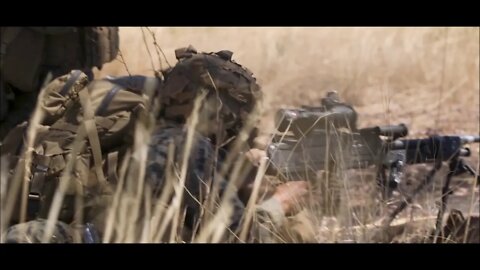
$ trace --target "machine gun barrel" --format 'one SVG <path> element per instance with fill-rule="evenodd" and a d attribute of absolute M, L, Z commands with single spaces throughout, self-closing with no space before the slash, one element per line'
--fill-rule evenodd
<path fill-rule="evenodd" d="M 460 140 L 462 141 L 462 144 L 475 143 L 480 143 L 480 136 L 472 136 L 466 135 L 468 136 L 460 136 Z"/>
<path fill-rule="evenodd" d="M 434 162 L 435 160 L 446 161 L 458 154 L 460 156 L 470 156 L 470 150 L 463 145 L 470 143 L 480 143 L 480 136 L 473 136 L 467 135 L 465 136 L 432 136 L 428 138 L 421 139 L 399 140 L 394 141 L 389 144 L 389 150 L 405 150 L 406 162 L 409 164 Z"/>

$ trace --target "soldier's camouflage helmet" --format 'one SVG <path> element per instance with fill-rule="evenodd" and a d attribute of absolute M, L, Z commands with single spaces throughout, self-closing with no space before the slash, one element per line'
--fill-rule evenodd
<path fill-rule="evenodd" d="M 178 62 L 165 76 L 165 81 L 161 96 L 162 117 L 184 123 L 193 110 L 194 101 L 198 93 L 203 89 L 208 90 L 208 95 L 215 95 L 220 98 L 222 106 L 219 113 L 225 129 L 229 135 L 238 134 L 255 107 L 262 97 L 260 87 L 252 73 L 246 68 L 232 60 L 232 52 L 225 50 L 217 52 L 207 53 L 198 53 L 191 45 L 187 48 L 177 49 L 175 52 Z"/>

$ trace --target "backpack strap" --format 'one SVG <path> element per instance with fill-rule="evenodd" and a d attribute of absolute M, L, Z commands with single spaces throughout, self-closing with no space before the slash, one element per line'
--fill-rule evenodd
<path fill-rule="evenodd" d="M 98 107 L 95 113 L 96 116 L 104 116 L 107 110 L 109 105 L 112 101 L 117 93 L 120 91 L 127 91 L 141 96 L 144 92 L 145 83 L 149 80 L 142 77 L 138 76 L 132 81 L 128 81 L 123 78 L 113 79 L 106 79 L 115 85 L 111 89 L 105 96 Z"/>
<path fill-rule="evenodd" d="M 84 125 L 88 139 L 90 143 L 94 161 L 94 167 L 97 178 L 99 182 L 102 186 L 106 184 L 106 182 L 102 167 L 102 156 L 100 142 L 97 131 L 93 111 L 91 106 L 91 102 L 90 97 L 87 91 L 80 91 L 79 94 L 80 102 L 84 110 Z"/>
<path fill-rule="evenodd" d="M 122 87 L 126 90 L 129 90 L 135 93 L 139 93 L 143 92 L 147 78 L 146 76 L 140 75 L 130 75 L 132 76 L 127 76 L 117 77 L 107 76 L 106 81 L 108 81 L 113 84 L 118 85 Z"/>
<path fill-rule="evenodd" d="M 94 115 L 103 116 L 107 109 L 109 104 L 110 104 L 114 97 L 122 88 L 121 86 L 117 85 L 115 85 L 107 94 L 103 99 L 96 111 Z"/>

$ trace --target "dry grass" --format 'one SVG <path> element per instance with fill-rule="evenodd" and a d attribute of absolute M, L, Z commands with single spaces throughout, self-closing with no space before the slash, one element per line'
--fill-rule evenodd
<path fill-rule="evenodd" d="M 272 132 L 274 126 L 272 116 L 278 108 L 282 107 L 319 104 L 326 91 L 336 89 L 341 97 L 356 107 L 360 114 L 360 126 L 391 124 L 402 122 L 408 125 L 412 135 L 424 135 L 429 129 L 444 133 L 479 134 L 479 28 L 471 28 L 199 28 L 150 28 L 164 52 L 155 48 L 151 34 L 148 30 L 137 28 L 120 28 L 122 62 L 116 61 L 108 64 L 96 74 L 101 77 L 105 75 L 139 74 L 153 75 L 153 70 L 175 64 L 174 49 L 191 45 L 202 51 L 216 51 L 226 49 L 234 52 L 233 58 L 253 71 L 263 88 L 265 95 L 261 126 L 264 134 Z M 117 193 L 113 211 L 108 218 L 105 242 L 128 242 L 137 241 L 134 227 L 142 225 L 143 232 L 140 238 L 143 243 L 163 239 L 172 242 L 178 241 L 176 227 L 182 214 L 176 208 L 162 209 L 165 202 L 160 201 L 148 216 L 152 214 L 152 221 L 144 220 L 139 225 L 127 219 L 137 215 L 140 204 L 151 204 L 149 196 L 138 198 L 138 190 L 143 190 L 143 180 L 136 189 L 137 193 Z M 349 184 L 350 177 L 346 173 L 344 181 L 345 194 L 348 198 L 342 216 L 330 223 L 318 216 L 311 217 L 318 242 L 347 241 L 369 242 L 377 240 L 364 231 L 371 226 L 364 223 L 373 219 L 376 206 L 364 213 L 364 219 L 352 215 L 351 210 L 353 203 L 366 209 L 375 203 L 369 195 L 368 186 L 372 184 L 371 177 L 359 177 L 360 181 L 355 184 Z M 429 223 L 437 196 L 429 195 L 422 199 L 423 206 L 414 222 L 423 217 L 428 220 L 413 228 L 402 229 L 402 237 L 410 239 Z M 220 211 L 209 219 L 205 231 L 198 232 L 197 242 L 219 241 L 219 236 L 226 228 L 219 215 Z M 145 157 L 144 146 L 149 137 L 141 136 L 132 153 L 135 164 L 141 164 Z M 472 180 L 467 184 L 466 208 L 474 212 L 474 198 L 478 198 L 478 190 Z M 478 146 L 475 146 L 472 160 L 478 169 Z M 182 185 L 173 185 L 172 190 L 179 196 Z M 179 179 L 183 179 L 186 167 L 177 172 Z M 415 209 L 407 209 L 413 220 Z M 119 179 L 130 178 L 127 171 Z M 141 165 L 138 171 L 141 176 L 144 169 Z M 366 193 L 359 194 L 358 190 L 364 189 Z M 169 225 L 173 225 L 170 232 L 166 231 Z M 110 237 L 114 232 L 118 233 L 115 238 Z M 339 228 L 346 224 L 350 225 L 346 228 Z"/>

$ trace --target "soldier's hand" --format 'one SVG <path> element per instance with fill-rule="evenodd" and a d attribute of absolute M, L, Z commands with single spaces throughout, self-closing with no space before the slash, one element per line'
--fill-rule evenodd
<path fill-rule="evenodd" d="M 257 167 L 259 166 L 262 159 L 267 158 L 267 153 L 264 151 L 259 149 L 253 148 L 246 152 L 245 154 L 246 158 L 255 166 Z"/>
<path fill-rule="evenodd" d="M 293 215 L 299 211 L 302 207 L 301 206 L 304 202 L 308 193 L 308 183 L 305 181 L 291 181 L 293 182 L 288 182 L 280 185 L 276 187 L 276 190 L 273 196 L 275 198 L 280 202 L 284 211 L 286 215 Z"/>

